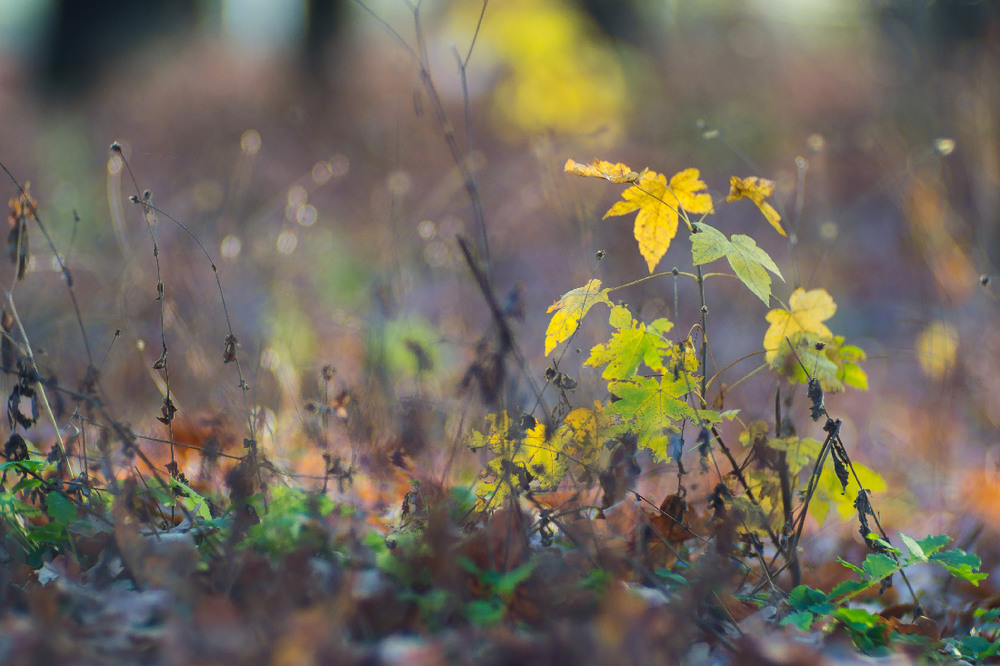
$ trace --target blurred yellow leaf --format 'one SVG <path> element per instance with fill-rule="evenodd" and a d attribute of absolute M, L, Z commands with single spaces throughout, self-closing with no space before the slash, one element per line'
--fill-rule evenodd
<path fill-rule="evenodd" d="M 801 438 L 794 436 L 785 438 L 772 438 L 767 441 L 767 446 L 772 449 L 786 452 L 786 463 L 790 474 L 794 476 L 804 469 L 810 468 L 820 454 L 823 444 L 814 438 Z"/>
<path fill-rule="evenodd" d="M 956 360 L 959 337 L 957 329 L 952 325 L 946 322 L 938 320 L 931 323 L 918 335 L 916 342 L 916 352 L 918 361 L 923 372 L 931 379 L 942 379 L 954 365 Z"/>
<path fill-rule="evenodd" d="M 613 416 L 605 411 L 605 406 L 600 401 L 594 400 L 594 409 L 580 408 L 572 410 L 564 419 L 553 438 L 554 448 L 558 448 L 567 461 L 586 467 L 594 464 L 604 449 L 602 445 L 609 429 Z"/>
<path fill-rule="evenodd" d="M 764 337 L 763 346 L 766 352 L 766 360 L 770 365 L 778 355 L 778 349 L 784 341 L 800 331 L 816 334 L 820 340 L 829 340 L 833 338 L 833 334 L 822 322 L 832 317 L 836 310 L 836 304 L 825 289 L 818 289 L 807 291 L 798 287 L 789 298 L 789 310 L 778 308 L 772 310 L 765 316 L 770 325 Z"/>
<path fill-rule="evenodd" d="M 591 17 L 576 3 L 565 0 L 506 0 L 491 4 L 477 40 L 474 54 L 480 81 L 495 80 L 496 85 L 491 94 L 491 119 L 503 135 L 515 140 L 541 133 L 589 134 L 601 130 L 611 140 L 620 133 L 629 116 L 632 105 L 621 55 L 610 40 L 601 38 Z M 449 33 L 442 42 L 465 44 L 480 20 L 482 2 L 455 2 L 451 4 Z"/>
<path fill-rule="evenodd" d="M 646 261 L 651 274 L 656 266 L 667 251 L 676 234 L 680 209 L 697 214 L 711 213 L 712 205 L 711 196 L 703 192 L 707 187 L 699 178 L 699 170 L 690 168 L 673 175 L 668 186 L 665 175 L 650 171 L 645 172 L 634 185 L 623 192 L 621 199 L 603 217 L 618 216 L 638 211 L 635 222 L 634 235 L 639 245 L 640 252 Z"/>
<path fill-rule="evenodd" d="M 783 236 L 787 236 L 780 222 L 781 218 L 777 212 L 765 199 L 771 196 L 774 191 L 774 182 L 766 179 L 759 179 L 755 175 L 741 180 L 738 176 L 732 176 L 730 180 L 731 189 L 726 201 L 731 202 L 744 198 L 748 198 L 757 206 L 774 229 Z"/>
<path fill-rule="evenodd" d="M 547 329 L 545 337 L 545 353 L 546 357 L 560 343 L 570 338 L 575 332 L 581 319 L 594 304 L 603 303 L 610 307 L 614 305 L 607 296 L 609 289 L 601 289 L 601 281 L 595 279 L 589 281 L 586 285 L 572 290 L 564 294 L 562 298 L 548 308 L 547 313 L 554 313 Z"/>
<path fill-rule="evenodd" d="M 549 439 L 544 424 L 527 415 L 523 415 L 515 421 L 504 411 L 497 415 L 488 415 L 489 435 L 473 431 L 468 443 L 473 449 L 485 446 L 498 455 L 489 461 L 479 473 L 474 491 L 477 497 L 477 509 L 491 511 L 501 506 L 512 496 L 516 496 L 530 487 L 542 491 L 554 490 L 566 474 L 568 460 L 561 453 L 562 442 Z"/>
<path fill-rule="evenodd" d="M 624 183 L 637 181 L 640 177 L 640 173 L 633 171 L 626 165 L 622 163 L 611 163 L 607 161 L 595 159 L 588 165 L 568 159 L 564 167 L 565 172 L 579 176 L 603 178 L 613 183 Z"/>
<path fill-rule="evenodd" d="M 854 503 L 861 487 L 868 491 L 878 492 L 885 491 L 887 487 L 886 481 L 877 472 L 859 462 L 852 462 L 853 473 L 849 475 L 849 480 L 845 490 L 838 479 L 832 464 L 828 461 L 823 469 L 808 511 L 816 520 L 819 525 L 823 524 L 831 508 L 835 509 L 842 520 L 858 515 Z M 859 487 L 855 474 L 862 485 Z"/>

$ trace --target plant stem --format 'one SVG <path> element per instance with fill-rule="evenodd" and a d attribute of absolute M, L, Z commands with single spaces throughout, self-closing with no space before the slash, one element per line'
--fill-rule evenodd
<path fill-rule="evenodd" d="M 700 303 L 702 339 L 701 362 L 702 369 L 701 388 L 701 400 L 702 408 L 707 408 L 707 361 L 708 353 L 707 330 L 706 326 L 708 309 L 705 301 L 704 278 L 701 266 L 697 266 L 697 280 L 699 291 Z"/>

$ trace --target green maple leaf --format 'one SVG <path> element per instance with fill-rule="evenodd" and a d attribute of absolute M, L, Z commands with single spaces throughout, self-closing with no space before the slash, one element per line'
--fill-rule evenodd
<path fill-rule="evenodd" d="M 682 399 L 694 385 L 693 378 L 686 373 L 682 373 L 676 380 L 669 374 L 659 377 L 634 377 L 628 381 L 612 381 L 609 385 L 609 390 L 620 399 L 609 407 L 609 411 L 620 416 L 637 436 L 637 445 L 650 451 L 654 458 L 663 462 L 669 461 L 671 456 L 667 453 L 668 441 L 663 429 L 676 429 L 675 423 L 686 418 L 698 420 L 698 413 Z"/>
<path fill-rule="evenodd" d="M 590 357 L 585 361 L 584 366 L 598 367 L 607 364 L 601 376 L 607 380 L 624 380 L 634 376 L 641 362 L 657 373 L 668 371 L 662 360 L 671 356 L 673 352 L 673 344 L 663 336 L 672 328 L 672 323 L 665 319 L 658 319 L 647 325 L 633 320 L 624 306 L 616 306 L 612 311 L 610 320 L 619 330 L 615 332 L 607 344 L 599 344 L 592 348 Z M 621 314 L 623 309 L 627 318 Z"/>
<path fill-rule="evenodd" d="M 898 571 L 901 567 L 896 561 L 884 554 L 877 553 L 868 555 L 862 564 L 862 568 L 866 575 L 872 580 L 880 580 Z"/>
<path fill-rule="evenodd" d="M 692 248 L 693 264 L 698 265 L 706 264 L 725 256 L 737 277 L 768 306 L 771 292 L 771 278 L 768 271 L 783 279 L 779 269 L 767 253 L 756 245 L 755 241 L 750 236 L 735 234 L 728 240 L 723 233 L 707 224 L 700 222 L 693 225 L 700 231 L 692 236 Z"/>

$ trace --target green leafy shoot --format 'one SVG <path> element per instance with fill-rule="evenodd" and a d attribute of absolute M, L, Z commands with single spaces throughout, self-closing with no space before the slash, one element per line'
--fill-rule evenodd
<path fill-rule="evenodd" d="M 884 618 L 867 610 L 846 605 L 856 596 L 877 586 L 881 587 L 887 579 L 911 565 L 923 562 L 937 563 L 953 576 L 977 586 L 988 575 L 979 571 L 981 562 L 979 558 L 960 549 L 941 550 L 951 539 L 944 535 L 930 536 L 918 541 L 904 535 L 900 535 L 909 552 L 904 558 L 900 549 L 888 548 L 894 557 L 881 553 L 870 553 L 860 566 L 842 560 L 838 560 L 856 575 L 856 579 L 841 582 L 828 594 L 801 584 L 791 591 L 787 599 L 788 606 L 793 612 L 784 618 L 781 623 L 808 630 L 822 617 L 842 625 L 859 649 L 869 652 L 888 644 L 890 634 Z M 979 645 L 984 650 L 991 649 L 989 645 Z"/>
<path fill-rule="evenodd" d="M 694 227 L 699 231 L 691 236 L 693 262 L 696 266 L 706 264 L 723 257 L 727 259 L 737 277 L 759 298 L 768 306 L 771 293 L 771 278 L 768 271 L 783 280 L 780 270 L 768 254 L 756 245 L 754 239 L 745 235 L 735 234 L 728 240 L 723 233 L 703 222 L 694 222 Z"/>

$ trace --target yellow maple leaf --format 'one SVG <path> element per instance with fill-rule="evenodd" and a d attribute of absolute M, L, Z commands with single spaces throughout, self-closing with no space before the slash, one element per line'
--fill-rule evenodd
<path fill-rule="evenodd" d="M 609 289 L 601 289 L 601 280 L 592 279 L 584 286 L 572 290 L 564 294 L 561 299 L 557 301 L 548 308 L 547 313 L 554 313 L 545 334 L 545 353 L 546 357 L 560 343 L 570 338 L 576 330 L 580 320 L 592 306 L 598 303 L 604 303 L 610 307 L 614 305 L 608 297 Z"/>
<path fill-rule="evenodd" d="M 614 163 L 596 159 L 589 164 L 584 164 L 568 159 L 564 167 L 564 172 L 579 176 L 603 178 L 613 183 L 624 183 L 635 182 L 640 178 L 641 174 L 632 170 L 626 165 L 622 163 Z"/>
<path fill-rule="evenodd" d="M 757 206 L 774 229 L 783 236 L 787 236 L 780 222 L 781 218 L 777 211 L 765 199 L 773 194 L 775 185 L 773 181 L 752 176 L 742 179 L 733 175 L 730 180 L 731 189 L 726 201 L 731 202 L 744 198 L 748 198 Z"/>
<path fill-rule="evenodd" d="M 808 291 L 798 287 L 792 294 L 789 300 L 789 310 L 778 308 L 772 310 L 765 316 L 770 325 L 764 337 L 763 344 L 766 354 L 766 361 L 771 364 L 778 355 L 778 349 L 786 339 L 801 331 L 813 333 L 823 340 L 832 340 L 833 334 L 822 322 L 832 317 L 836 310 L 836 304 L 825 289 L 816 289 Z"/>
<path fill-rule="evenodd" d="M 697 214 L 711 213 L 712 203 L 710 195 L 701 191 L 706 189 L 706 184 L 699 179 L 699 170 L 690 168 L 673 175 L 668 185 L 665 175 L 647 170 L 633 186 L 624 191 L 621 199 L 603 217 L 624 215 L 638 210 L 634 228 L 634 235 L 651 274 L 667 250 L 676 234 L 680 209 Z"/>

